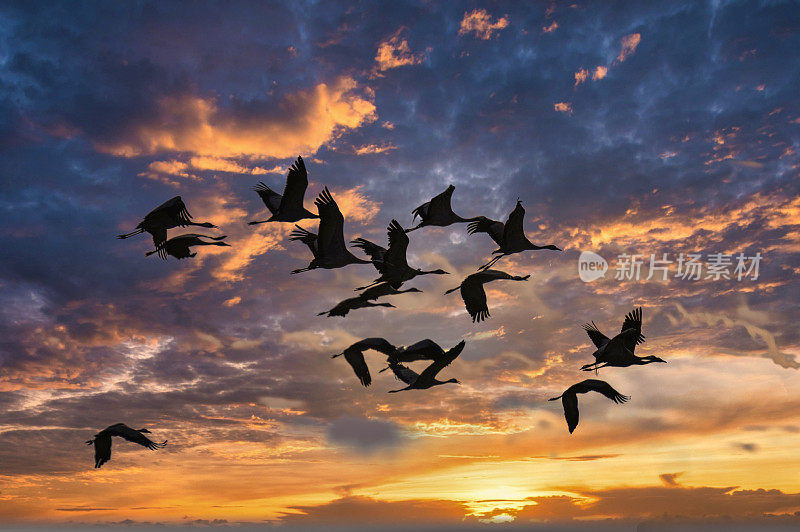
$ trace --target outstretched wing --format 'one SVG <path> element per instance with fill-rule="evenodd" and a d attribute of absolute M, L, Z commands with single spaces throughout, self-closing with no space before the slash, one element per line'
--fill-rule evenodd
<path fill-rule="evenodd" d="M 370 300 L 377 299 L 384 296 L 394 294 L 396 293 L 396 289 L 387 282 L 382 282 L 374 286 L 367 288 L 360 293 L 359 297 L 365 300 Z"/>
<path fill-rule="evenodd" d="M 503 241 L 506 246 L 515 247 L 526 242 L 527 240 L 524 233 L 523 224 L 525 214 L 525 210 L 522 206 L 521 201 L 517 201 L 516 207 L 509 216 L 504 226 Z"/>
<path fill-rule="evenodd" d="M 367 387 L 372 383 L 370 373 L 361 350 L 350 348 L 343 353 L 346 360 L 350 365 L 363 386 Z"/>
<path fill-rule="evenodd" d="M 467 229 L 469 234 L 474 234 L 480 232 L 488 233 L 498 246 L 502 246 L 504 230 L 504 225 L 502 222 L 494 220 L 481 216 L 476 220 L 469 223 Z"/>
<path fill-rule="evenodd" d="M 425 382 L 434 379 L 439 372 L 455 360 L 460 354 L 462 350 L 458 349 L 456 350 L 452 350 L 434 359 L 434 361 L 420 374 L 420 378 Z"/>
<path fill-rule="evenodd" d="M 370 337 L 359 341 L 352 345 L 351 348 L 357 348 L 362 352 L 368 349 L 372 349 L 377 351 L 386 355 L 393 353 L 398 349 L 384 338 L 374 337 Z"/>
<path fill-rule="evenodd" d="M 600 348 L 607 344 L 611 340 L 601 332 L 599 330 L 593 321 L 590 323 L 584 324 L 583 327 L 596 347 Z"/>
<path fill-rule="evenodd" d="M 477 277 L 473 278 L 474 274 L 467 277 L 461 286 L 460 291 L 463 300 L 467 311 L 472 318 L 473 323 L 482 321 L 491 316 L 488 309 L 486 294 L 481 281 Z"/>
<path fill-rule="evenodd" d="M 427 217 L 430 211 L 431 201 L 429 201 L 416 208 L 412 211 L 412 222 L 418 216 L 424 221 Z"/>
<path fill-rule="evenodd" d="M 343 233 L 343 228 L 344 218 L 337 204 L 326 186 L 315 201 L 319 213 L 320 219 L 318 239 L 319 250 L 321 257 L 336 257 L 341 255 L 347 251 L 345 244 Z"/>
<path fill-rule="evenodd" d="M 165 445 L 166 441 L 160 444 L 152 441 L 140 432 L 123 424 L 121 424 L 116 426 L 112 434 L 123 438 L 128 441 L 144 446 L 151 450 L 159 449 Z"/>
<path fill-rule="evenodd" d="M 99 435 L 94 438 L 95 464 L 94 468 L 99 468 L 108 461 L 111 459 L 111 450 L 112 438 L 110 434 L 106 435 Z"/>
<path fill-rule="evenodd" d="M 168 218 L 173 221 L 176 225 L 185 226 L 189 224 L 192 218 L 180 196 L 176 196 L 157 207 L 145 216 L 144 221 L 147 222 L 156 219 Z"/>
<path fill-rule="evenodd" d="M 308 246 L 315 258 L 318 258 L 318 236 L 315 234 L 295 224 L 295 229 L 290 234 L 289 239 L 294 241 L 299 240 Z"/>
<path fill-rule="evenodd" d="M 578 393 L 585 393 L 591 391 L 597 392 L 618 404 L 626 403 L 630 398 L 621 394 L 612 387 L 605 381 L 594 379 L 588 379 L 571 387 Z"/>
<path fill-rule="evenodd" d="M 384 256 L 384 262 L 389 266 L 396 268 L 408 268 L 406 256 L 407 249 L 409 242 L 409 238 L 404 230 L 397 221 L 392 219 L 387 229 L 388 233 L 389 248 Z"/>
<path fill-rule="evenodd" d="M 387 252 L 387 249 L 363 238 L 359 237 L 351 241 L 352 245 L 361 249 L 369 256 L 379 273 L 384 273 L 384 259 Z"/>
<path fill-rule="evenodd" d="M 579 422 L 579 412 L 577 395 L 574 393 L 565 392 L 562 398 L 562 404 L 566 421 L 567 421 L 569 432 L 573 433 Z"/>
<path fill-rule="evenodd" d="M 389 361 L 389 367 L 394 373 L 396 378 L 401 381 L 409 385 L 411 385 L 419 378 L 419 374 L 418 374 L 409 368 L 399 363 Z"/>
<path fill-rule="evenodd" d="M 423 360 L 427 359 L 432 360 L 445 354 L 445 351 L 437 343 L 429 339 L 424 339 L 409 346 L 401 351 L 404 361 Z"/>
<path fill-rule="evenodd" d="M 307 171 L 302 157 L 298 156 L 297 160 L 292 165 L 289 171 L 280 206 L 280 211 L 298 211 L 303 209 L 303 203 L 304 197 L 308 184 Z"/>
<path fill-rule="evenodd" d="M 451 184 L 447 189 L 430 200 L 430 207 L 428 212 L 431 213 L 441 214 L 451 211 L 451 200 L 455 187 Z"/>
<path fill-rule="evenodd" d="M 265 183 L 259 182 L 253 189 L 258 194 L 262 201 L 271 213 L 274 215 L 278 212 L 282 203 L 282 196 L 268 187 Z"/>
<path fill-rule="evenodd" d="M 635 346 L 645 342 L 645 336 L 641 333 L 642 321 L 642 308 L 640 307 L 627 313 L 621 329 L 621 333 L 629 329 L 633 329 L 636 333 L 630 333 L 626 334 L 623 341 L 624 345 L 629 351 L 634 352 Z"/>

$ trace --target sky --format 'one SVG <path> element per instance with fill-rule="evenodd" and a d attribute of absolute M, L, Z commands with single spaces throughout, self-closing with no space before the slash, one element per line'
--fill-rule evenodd
<path fill-rule="evenodd" d="M 0 6 L 0 466 L 0 522 L 17 524 L 268 524 L 299 527 L 397 524 L 397 515 L 419 525 L 466 525 L 489 528 L 536 523 L 640 523 L 665 518 L 791 524 L 800 511 L 800 286 L 800 59 L 800 11 L 792 1 L 714 2 L 3 2 Z M 490 258 L 495 246 L 487 234 L 468 235 L 465 223 L 410 233 L 409 264 L 450 273 L 420 277 L 404 285 L 424 292 L 389 297 L 396 308 L 359 309 L 344 318 L 317 316 L 377 276 L 370 264 L 290 275 L 312 259 L 307 247 L 288 239 L 292 223 L 246 224 L 268 212 L 251 188 L 260 181 L 281 192 L 288 168 L 299 154 L 308 166 L 307 209 L 326 185 L 345 215 L 345 239 L 363 237 L 385 246 L 389 221 L 411 227 L 413 209 L 454 184 L 453 209 L 462 216 L 505 220 L 519 198 L 526 211 L 524 228 L 531 241 L 564 249 L 521 253 L 501 260 L 496 268 L 530 280 L 487 284 L 490 319 L 473 324 L 457 294 L 443 295 Z M 342 358 L 329 358 L 364 337 L 382 337 L 399 346 L 429 338 L 448 348 L 465 339 L 466 349 L 440 376 L 462 383 L 389 395 L 399 387 L 377 354 L 366 354 L 375 382 L 364 389 Z M 120 240 L 149 210 L 179 194 L 196 221 L 214 223 L 231 247 L 205 247 L 187 261 L 143 256 L 153 245 L 148 235 Z M 580 371 L 595 350 L 581 326 L 593 320 L 609 337 L 618 332 L 626 311 L 642 306 L 646 341 L 635 353 L 662 357 L 668 364 L 602 369 L 597 377 Z M 156 453 L 116 440 L 111 461 L 96 470 L 86 439 L 117 422 L 148 429 L 168 446 Z M 594 393 L 580 397 L 581 422 L 570 435 L 559 403 L 546 400 L 587 377 L 604 379 L 632 400 L 619 406 Z M 585 283 L 578 271 L 582 252 L 596 253 L 608 266 L 604 276 Z M 702 269 L 698 279 L 678 269 L 691 254 Z"/>

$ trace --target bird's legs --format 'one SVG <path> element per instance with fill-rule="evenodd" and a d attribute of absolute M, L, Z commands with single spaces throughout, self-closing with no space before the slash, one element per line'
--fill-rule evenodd
<path fill-rule="evenodd" d="M 594 363 L 585 365 L 580 368 L 583 371 L 590 371 L 599 369 L 608 365 L 607 363 L 596 362 Z"/>
<path fill-rule="evenodd" d="M 491 261 L 484 265 L 478 268 L 478 271 L 484 271 L 492 266 L 498 261 L 507 255 L 507 254 L 503 253 L 493 258 Z"/>
<path fill-rule="evenodd" d="M 117 236 L 118 239 L 125 239 L 132 236 L 143 233 L 145 229 L 139 228 L 129 233 L 120 235 Z"/>
<path fill-rule="evenodd" d="M 304 268 L 292 270 L 291 273 L 291 274 L 295 274 L 300 273 L 314 269 L 312 266 L 309 266 Z"/>
<path fill-rule="evenodd" d="M 378 279 L 376 279 L 371 283 L 367 285 L 360 287 L 355 288 L 354 291 L 358 291 L 363 290 L 381 283 L 382 281 Z"/>

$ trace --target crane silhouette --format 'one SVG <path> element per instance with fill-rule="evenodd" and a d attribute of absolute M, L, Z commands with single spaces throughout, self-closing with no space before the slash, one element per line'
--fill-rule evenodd
<path fill-rule="evenodd" d="M 147 429 L 133 429 L 122 423 L 118 423 L 108 427 L 96 434 L 93 439 L 86 441 L 87 445 L 94 445 L 95 455 L 95 468 L 99 468 L 111 459 L 111 451 L 112 437 L 115 436 L 121 437 L 126 440 L 143 446 L 151 450 L 156 450 L 162 448 L 167 444 L 167 439 L 162 443 L 157 443 L 152 441 L 143 434 L 151 432 Z"/>
<path fill-rule="evenodd" d="M 326 315 L 329 317 L 339 316 L 344 317 L 352 310 L 370 307 L 385 307 L 394 308 L 394 305 L 386 302 L 382 303 L 373 303 L 368 299 L 357 296 L 340 301 L 339 303 L 329 310 L 318 313 L 319 316 Z"/>
<path fill-rule="evenodd" d="M 146 257 L 156 253 L 163 259 L 166 260 L 168 255 L 180 259 L 196 256 L 196 252 L 192 253 L 190 249 L 193 246 L 211 245 L 220 246 L 229 246 L 231 245 L 220 241 L 226 237 L 226 235 L 218 237 L 211 237 L 204 235 L 189 233 L 170 238 L 157 247 L 156 249 L 145 253 Z M 202 240 L 203 238 L 211 240 L 212 242 Z"/>
<path fill-rule="evenodd" d="M 383 282 L 365 289 L 361 292 L 358 297 L 368 300 L 377 299 L 384 296 L 397 295 L 407 293 L 422 293 L 423 291 L 414 287 L 402 290 L 397 289 L 387 282 Z"/>
<path fill-rule="evenodd" d="M 618 404 L 624 403 L 630 399 L 630 397 L 622 395 L 618 392 L 605 381 L 593 379 L 588 379 L 571 386 L 561 395 L 549 399 L 549 401 L 554 401 L 561 398 L 565 416 L 570 433 L 573 433 L 579 422 L 579 415 L 577 394 L 587 393 L 591 391 L 600 393 Z"/>
<path fill-rule="evenodd" d="M 146 232 L 150 233 L 153 239 L 154 246 L 157 247 L 165 242 L 167 238 L 167 230 L 176 227 L 196 226 L 208 228 L 215 228 L 218 227 L 208 222 L 201 223 L 191 222 L 192 218 L 180 196 L 176 196 L 165 202 L 148 213 L 141 222 L 137 225 L 135 230 L 129 233 L 118 235 L 117 239 L 125 239 Z"/>
<path fill-rule="evenodd" d="M 366 252 L 381 275 L 368 285 L 356 288 L 356 290 L 362 290 L 386 281 L 397 289 L 405 282 L 419 275 L 436 274 L 449 274 L 441 269 L 426 271 L 416 268 L 411 268 L 408 264 L 406 255 L 409 242 L 406 232 L 396 220 L 392 220 L 387 228 L 389 245 L 388 249 L 361 238 L 354 239 L 351 244 L 362 249 Z"/>
<path fill-rule="evenodd" d="M 590 338 L 597 348 L 593 354 L 596 362 L 580 367 L 585 371 L 592 371 L 606 366 L 617 367 L 628 367 L 634 365 L 644 365 L 657 362 L 667 363 L 666 361 L 656 356 L 639 357 L 634 354 L 635 346 L 646 341 L 641 331 L 642 325 L 642 309 L 639 307 L 626 314 L 620 333 L 610 339 L 599 330 L 594 322 L 583 326 Z"/>
<path fill-rule="evenodd" d="M 253 188 L 258 194 L 272 215 L 269 219 L 249 222 L 249 226 L 269 222 L 296 222 L 302 219 L 308 219 L 319 218 L 319 215 L 309 212 L 303 205 L 304 196 L 308 185 L 308 177 L 306 168 L 302 157 L 298 156 L 297 160 L 292 165 L 288 173 L 283 195 L 277 193 L 261 182 Z"/>
<path fill-rule="evenodd" d="M 346 247 L 343 234 L 344 217 L 326 186 L 315 201 L 320 216 L 319 235 L 315 234 L 297 225 L 290 235 L 290 240 L 299 240 L 308 246 L 314 257 L 308 267 L 294 270 L 290 273 L 295 274 L 318 268 L 331 269 L 339 268 L 352 264 L 369 264 L 372 262 L 361 259 L 352 254 Z"/>
<path fill-rule="evenodd" d="M 388 366 L 380 371 L 381 373 L 391 368 L 391 364 L 396 363 L 405 363 L 423 360 L 430 360 L 435 361 L 444 358 L 450 357 L 455 358 L 462 352 L 465 346 L 465 340 L 461 341 L 452 348 L 446 351 L 438 344 L 431 339 L 425 339 L 406 347 L 399 347 L 387 357 Z"/>
<path fill-rule="evenodd" d="M 451 349 L 448 353 L 435 359 L 422 373 L 418 374 L 406 366 L 398 362 L 390 361 L 389 367 L 393 372 L 398 380 L 404 382 L 407 386 L 403 388 L 389 391 L 391 393 L 415 389 L 428 389 L 434 386 L 450 383 L 460 384 L 460 381 L 454 378 L 443 381 L 436 379 L 437 374 L 445 367 L 451 363 L 460 354 L 461 350 Z"/>
<path fill-rule="evenodd" d="M 447 189 L 427 202 L 421 205 L 412 211 L 414 221 L 419 216 L 421 220 L 417 226 L 406 230 L 407 233 L 428 226 L 436 226 L 443 227 L 458 223 L 477 221 L 480 217 L 466 219 L 454 213 L 451 206 L 451 201 L 455 186 L 449 185 Z"/>
<path fill-rule="evenodd" d="M 483 232 L 488 234 L 497 244 L 499 248 L 491 253 L 498 255 L 489 262 L 478 269 L 485 270 L 489 268 L 505 256 L 528 250 L 538 250 L 545 249 L 561 251 L 557 246 L 553 245 L 538 246 L 530 242 L 524 232 L 523 226 L 525 211 L 518 199 L 515 209 L 510 214 L 505 224 L 482 216 L 468 225 L 468 232 L 472 234 Z"/>
<path fill-rule="evenodd" d="M 460 285 L 445 292 L 445 296 L 459 289 L 467 311 L 472 318 L 473 323 L 482 321 L 491 316 L 488 309 L 486 294 L 483 285 L 496 280 L 502 280 L 525 281 L 529 279 L 530 275 L 520 276 L 513 276 L 505 272 L 487 269 L 472 274 L 465 278 Z"/>
<path fill-rule="evenodd" d="M 345 359 L 352 368 L 358 378 L 363 386 L 368 387 L 372 382 L 368 367 L 363 355 L 364 351 L 369 350 L 375 350 L 386 355 L 388 355 L 396 351 L 396 347 L 383 338 L 371 337 L 359 341 L 353 344 L 340 353 L 331 356 L 331 358 L 336 358 L 343 355 Z"/>

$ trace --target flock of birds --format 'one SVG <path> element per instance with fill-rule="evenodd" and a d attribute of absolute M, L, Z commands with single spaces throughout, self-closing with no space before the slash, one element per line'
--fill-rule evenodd
<path fill-rule="evenodd" d="M 455 188 L 452 184 L 443 192 L 412 211 L 413 219 L 420 218 L 420 223 L 409 229 L 404 229 L 397 220 L 391 220 L 387 228 L 388 248 L 359 237 L 351 241 L 352 246 L 363 251 L 367 258 L 359 258 L 348 249 L 344 236 L 344 217 L 326 186 L 315 200 L 317 215 L 306 209 L 303 202 L 308 183 L 308 174 L 302 157 L 298 157 L 289 170 L 283 194 L 278 194 L 262 182 L 253 188 L 272 215 L 268 219 L 248 222 L 252 225 L 274 222 L 296 223 L 288 239 L 306 244 L 313 257 L 308 266 L 292 270 L 292 275 L 319 268 L 334 269 L 354 264 L 371 264 L 379 274 L 370 284 L 355 289 L 359 294 L 341 301 L 332 308 L 318 315 L 345 317 L 350 311 L 368 307 L 394 307 L 389 302 L 375 302 L 383 297 L 422 291 L 413 287 L 402 289 L 403 284 L 421 275 L 447 275 L 446 271 L 439 269 L 426 271 L 409 265 L 407 259 L 408 233 L 429 226 L 444 227 L 459 223 L 467 223 L 468 234 L 487 233 L 497 245 L 493 258 L 444 294 L 459 290 L 467 311 L 473 322 L 480 322 L 490 317 L 484 284 L 498 280 L 527 281 L 531 275 L 516 276 L 491 268 L 504 257 L 530 250 L 562 250 L 554 245 L 537 246 L 526 237 L 523 226 L 525 211 L 519 199 L 505 223 L 484 217 L 464 218 L 452 211 L 451 200 Z M 343 356 L 363 386 L 370 386 L 372 378 L 364 356 L 365 351 L 375 351 L 386 358 L 387 367 L 405 387 L 390 391 L 422 390 L 449 383 L 460 384 L 457 379 L 439 380 L 437 375 L 458 357 L 465 347 L 463 340 L 447 351 L 433 341 L 426 338 L 409 346 L 395 346 L 383 338 L 366 338 L 355 343 L 331 358 Z M 188 226 L 216 228 L 212 223 L 195 223 L 180 196 L 176 196 L 148 213 L 132 232 L 117 236 L 122 240 L 146 232 L 152 236 L 154 248 L 145 255 L 157 254 L 165 260 L 170 256 L 180 259 L 196 256 L 191 247 L 208 245 L 230 246 L 223 241 L 227 236 L 213 236 L 191 233 L 166 238 L 168 230 Z M 593 363 L 584 365 L 582 371 L 596 371 L 604 367 L 626 367 L 666 361 L 654 356 L 639 357 L 634 354 L 635 346 L 646 341 L 642 331 L 642 309 L 637 308 L 627 314 L 620 333 L 609 339 L 592 322 L 583 326 L 596 348 Z M 619 404 L 629 400 L 603 380 L 587 379 L 572 386 L 550 401 L 561 399 L 570 434 L 577 428 L 579 416 L 577 394 L 597 392 Z M 111 458 L 111 436 L 118 436 L 152 450 L 160 449 L 168 442 L 156 443 L 144 436 L 148 429 L 134 430 L 120 422 L 103 430 L 86 443 L 95 447 L 95 467 L 99 468 Z M 296 224 L 304 219 L 319 219 L 318 233 L 314 233 Z M 406 364 L 428 360 L 428 366 L 419 374 Z"/>

